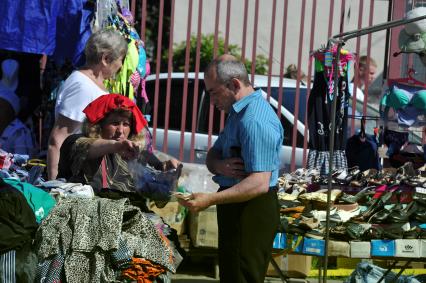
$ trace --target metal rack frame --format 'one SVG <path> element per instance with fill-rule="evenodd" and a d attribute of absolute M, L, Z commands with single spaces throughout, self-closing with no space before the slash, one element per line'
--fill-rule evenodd
<path fill-rule="evenodd" d="M 409 23 L 421 20 L 426 19 L 426 15 L 424 16 L 418 17 L 411 19 L 404 19 L 392 21 L 364 28 L 343 33 L 336 35 L 329 39 L 327 45 L 329 49 L 332 45 L 337 45 L 337 52 L 333 62 L 334 66 L 334 97 L 337 98 L 338 94 L 338 74 L 339 70 L 338 65 L 340 61 L 340 52 L 344 44 L 350 39 L 376 32 L 389 29 Z M 329 158 L 329 168 L 327 192 L 326 228 L 324 240 L 325 240 L 325 248 L 322 267 L 323 273 L 319 269 L 319 283 L 322 277 L 322 282 L 327 283 L 328 249 L 329 234 L 330 222 L 329 218 L 330 214 L 331 197 L 332 181 L 333 158 Z M 332 104 L 331 115 L 331 130 L 329 142 L 330 156 L 333 156 L 334 152 L 335 121 L 337 103 L 337 99 L 334 99 Z"/>

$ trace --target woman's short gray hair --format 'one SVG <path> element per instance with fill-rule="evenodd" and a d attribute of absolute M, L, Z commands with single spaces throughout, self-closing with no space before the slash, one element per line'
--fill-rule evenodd
<path fill-rule="evenodd" d="M 85 49 L 86 63 L 88 65 L 96 65 L 102 61 L 102 56 L 105 54 L 109 62 L 111 62 L 121 57 L 126 55 L 127 51 L 127 42 L 125 38 L 117 31 L 110 28 L 106 28 L 98 31 L 92 34 L 87 42 Z"/>

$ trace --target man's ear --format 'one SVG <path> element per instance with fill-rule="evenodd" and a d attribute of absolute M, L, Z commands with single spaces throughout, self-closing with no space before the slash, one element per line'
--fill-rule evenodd
<path fill-rule="evenodd" d="M 233 93 L 237 93 L 240 90 L 241 86 L 241 82 L 237 79 L 236 78 L 232 78 L 230 82 L 228 87 L 233 91 L 235 92 Z"/>

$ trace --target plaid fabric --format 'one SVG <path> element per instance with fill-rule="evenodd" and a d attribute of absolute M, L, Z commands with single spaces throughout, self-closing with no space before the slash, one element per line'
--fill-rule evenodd
<path fill-rule="evenodd" d="M 0 255 L 0 281 L 3 283 L 14 283 L 16 282 L 15 271 L 15 249 Z"/>
<path fill-rule="evenodd" d="M 113 264 L 119 269 L 123 269 L 128 268 L 131 266 L 132 260 L 132 255 L 126 243 L 120 235 L 119 237 L 119 241 L 117 250 L 111 253 L 111 256 Z"/>
<path fill-rule="evenodd" d="M 330 151 L 319 151 L 310 149 L 312 150 L 309 150 L 307 166 L 308 166 L 308 169 L 315 169 L 319 170 L 321 175 L 325 175 L 329 173 L 329 165 Z M 344 150 L 338 150 L 334 152 L 333 159 L 333 163 L 334 169 L 347 169 L 348 167 L 347 162 L 346 155 Z"/>
<path fill-rule="evenodd" d="M 62 282 L 61 277 L 64 265 L 64 260 L 65 258 L 63 254 L 58 254 L 52 257 L 52 259 L 48 259 L 41 263 L 39 263 L 36 269 L 36 278 L 35 282 L 51 283 L 55 283 Z"/>

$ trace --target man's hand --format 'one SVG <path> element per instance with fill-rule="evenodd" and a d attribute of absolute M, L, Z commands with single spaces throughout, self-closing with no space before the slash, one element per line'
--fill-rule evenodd
<path fill-rule="evenodd" d="M 215 168 L 218 174 L 230 177 L 237 179 L 242 179 L 249 175 L 248 174 L 245 170 L 244 163 L 244 162 L 241 158 L 237 157 L 232 157 L 234 158 L 229 158 L 221 160 L 218 160 L 215 165 L 216 165 Z"/>
<path fill-rule="evenodd" d="M 214 204 L 212 201 L 212 195 L 214 194 L 206 193 L 193 193 L 192 196 L 191 200 L 188 200 L 178 199 L 178 202 L 182 205 L 186 207 L 191 211 L 194 212 L 198 212 L 203 210 Z"/>

